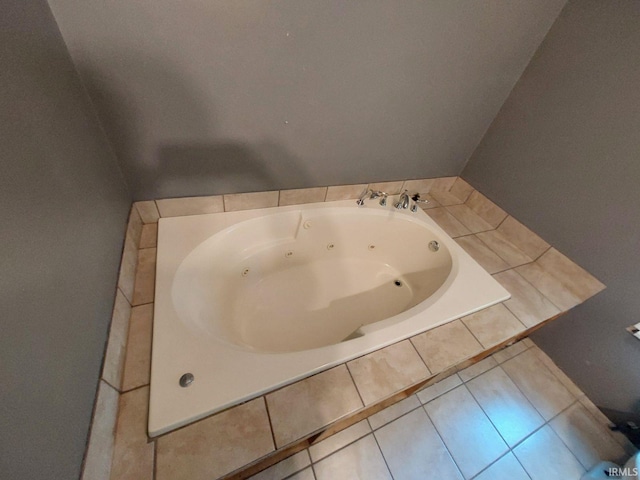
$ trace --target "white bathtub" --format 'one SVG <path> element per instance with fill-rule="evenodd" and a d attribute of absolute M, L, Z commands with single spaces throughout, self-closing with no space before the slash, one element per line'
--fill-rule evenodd
<path fill-rule="evenodd" d="M 160 219 L 159 226 L 149 419 L 149 436 L 156 436 L 309 375 L 383 347 L 509 298 L 509 294 L 424 213 L 395 210 L 390 199 L 386 208 L 373 201 L 359 208 L 353 200 L 236 212 Z M 187 388 L 179 385 L 180 378 L 190 372 L 194 380 Z"/>

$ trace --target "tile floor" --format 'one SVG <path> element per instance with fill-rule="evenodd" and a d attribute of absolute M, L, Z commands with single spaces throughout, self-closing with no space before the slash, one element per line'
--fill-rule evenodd
<path fill-rule="evenodd" d="M 536 480 L 577 479 L 602 459 L 623 463 L 633 451 L 633 446 L 623 437 L 608 430 L 605 419 L 581 392 L 533 342 L 525 340 L 495 354 L 331 436 L 253 476 L 251 480 L 419 479 Z"/>

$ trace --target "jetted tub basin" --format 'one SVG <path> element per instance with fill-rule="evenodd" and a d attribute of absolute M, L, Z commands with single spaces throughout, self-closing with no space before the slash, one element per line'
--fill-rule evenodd
<path fill-rule="evenodd" d="M 507 299 L 510 295 L 421 210 L 413 212 L 380 206 L 373 202 L 361 208 L 352 200 L 285 207 L 160 219 L 159 226 L 149 419 L 149 435 L 156 436 L 304 377 L 407 338 Z"/>

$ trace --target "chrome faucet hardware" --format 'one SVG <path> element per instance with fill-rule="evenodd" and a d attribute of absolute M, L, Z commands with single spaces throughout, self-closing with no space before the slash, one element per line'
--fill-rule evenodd
<path fill-rule="evenodd" d="M 381 197 L 380 204 L 382 206 L 386 206 L 388 194 L 382 191 L 375 191 L 367 188 L 361 195 L 357 201 L 357 205 L 362 206 L 364 205 L 367 198 L 371 199 L 375 199 Z"/>
<path fill-rule="evenodd" d="M 409 208 L 410 200 L 410 198 L 406 189 L 400 196 L 398 200 L 394 205 L 395 209 L 405 209 Z"/>

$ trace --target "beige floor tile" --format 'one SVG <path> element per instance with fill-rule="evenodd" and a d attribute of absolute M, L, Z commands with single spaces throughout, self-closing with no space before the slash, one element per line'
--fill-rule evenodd
<path fill-rule="evenodd" d="M 355 199 L 359 198 L 362 193 L 368 188 L 368 184 L 357 184 L 355 185 L 346 185 L 332 186 L 328 187 L 326 196 L 325 201 L 334 201 L 350 199 Z"/>
<path fill-rule="evenodd" d="M 125 239 L 118 280 L 118 286 L 129 302 L 131 303 L 133 299 L 135 281 L 136 269 L 138 261 L 138 253 L 139 251 L 133 239 L 130 235 L 126 235 Z"/>
<path fill-rule="evenodd" d="M 463 204 L 464 205 L 455 205 L 446 207 L 451 214 L 473 233 L 481 232 L 494 229 L 492 228 L 494 227 L 484 220 L 467 206 Z"/>
<path fill-rule="evenodd" d="M 624 450 L 628 456 L 635 454 L 638 450 L 629 440 L 625 435 L 618 431 L 612 431 L 608 428 L 614 424 L 605 415 L 584 393 L 577 398 L 581 405 L 587 409 L 594 419 L 610 432 L 609 433 L 612 437 Z"/>
<path fill-rule="evenodd" d="M 402 192 L 404 181 L 392 181 L 390 182 L 382 182 L 370 183 L 368 187 L 372 190 L 377 191 L 381 191 L 385 192 L 390 195 L 394 195 L 398 194 Z"/>
<path fill-rule="evenodd" d="M 624 450 L 610 435 L 607 429 L 596 421 L 591 415 L 580 403 L 576 403 L 549 422 L 555 432 L 569 448 L 587 471 L 602 460 L 606 460 L 621 464 L 626 460 L 626 454 Z"/>
<path fill-rule="evenodd" d="M 309 447 L 309 451 L 312 461 L 316 462 L 332 454 L 342 448 L 371 433 L 371 429 L 366 419 L 365 419 Z"/>
<path fill-rule="evenodd" d="M 494 278 L 511 294 L 511 298 L 503 303 L 526 327 L 531 327 L 560 313 L 560 310 L 514 270 L 509 270 L 494 275 Z"/>
<path fill-rule="evenodd" d="M 308 188 L 285 190 L 280 191 L 279 205 L 282 206 L 302 204 L 309 203 L 324 202 L 327 194 L 327 187 L 315 187 L 313 188 Z"/>
<path fill-rule="evenodd" d="M 147 417 L 149 393 L 149 387 L 144 387 L 121 395 L 119 400 L 118 417 L 116 428 L 116 433 L 110 479 L 115 480 L 149 480 L 153 479 L 154 446 L 147 437 Z"/>
<path fill-rule="evenodd" d="M 345 448 L 322 460 L 315 464 L 314 468 L 317 480 L 334 480 L 338 479 L 361 480 L 391 480 L 392 478 L 372 433 Z"/>
<path fill-rule="evenodd" d="M 447 234 L 453 238 L 465 235 L 469 235 L 471 232 L 451 214 L 447 210 L 444 206 L 439 208 L 434 208 L 426 210 L 425 211 Z"/>
<path fill-rule="evenodd" d="M 285 387 L 266 396 L 275 438 L 278 448 L 303 437 L 350 413 L 354 412 L 363 406 L 356 388 L 345 364 L 331 369 Z"/>
<path fill-rule="evenodd" d="M 582 302 L 604 289 L 605 285 L 603 284 L 588 272 L 555 249 L 551 248 L 538 259 L 537 263 L 546 271 L 555 277 L 573 292 Z"/>
<path fill-rule="evenodd" d="M 299 472 L 292 476 L 287 478 L 287 480 L 315 480 L 315 476 L 311 467 L 309 467 Z"/>
<path fill-rule="evenodd" d="M 546 271 L 536 263 L 530 263 L 516 268 L 515 270 L 561 310 L 566 311 L 583 302 L 574 293 L 561 282 Z"/>
<path fill-rule="evenodd" d="M 512 453 L 508 453 L 493 464 L 476 477 L 473 480 L 531 480 L 521 465 Z"/>
<path fill-rule="evenodd" d="M 140 243 L 140 249 L 156 247 L 157 245 L 158 223 L 154 223 L 152 224 L 147 224 L 143 225 L 141 234 Z"/>
<path fill-rule="evenodd" d="M 440 372 L 453 365 L 482 351 L 482 347 L 460 320 L 456 320 L 447 324 L 443 325 L 411 338 L 411 341 L 431 372 L 435 374 Z"/>
<path fill-rule="evenodd" d="M 537 357 L 535 353 L 530 349 L 503 363 L 502 368 L 546 420 L 550 419 L 572 404 L 576 399 L 549 370 Z"/>
<path fill-rule="evenodd" d="M 416 395 L 411 395 L 403 400 L 394 404 L 371 416 L 368 419 L 370 425 L 374 430 L 380 427 L 421 406 L 420 402 Z"/>
<path fill-rule="evenodd" d="M 495 345 L 515 336 L 525 330 L 525 326 L 501 303 L 464 317 L 461 319 L 478 341 L 486 348 Z"/>
<path fill-rule="evenodd" d="M 462 237 L 456 238 L 455 241 L 477 262 L 489 273 L 492 274 L 511 268 L 506 262 L 490 249 L 479 239 L 474 234 Z"/>
<path fill-rule="evenodd" d="M 447 393 L 428 403 L 424 407 L 460 470 L 466 478 L 471 478 L 489 465 L 509 450 L 507 446 L 480 407 L 463 384 Z"/>
<path fill-rule="evenodd" d="M 102 376 L 109 384 L 118 389 L 121 389 L 122 380 L 122 376 L 124 368 L 127 341 L 131 311 L 131 306 L 119 287 L 116 291 L 116 295 L 111 323 L 109 331 L 109 335 L 104 362 Z"/>
<path fill-rule="evenodd" d="M 161 217 L 169 217 L 219 213 L 224 211 L 224 204 L 222 195 L 214 196 L 174 198 L 157 200 L 156 203 Z"/>
<path fill-rule="evenodd" d="M 376 431 L 375 435 L 387 464 L 395 480 L 432 478 L 442 480 L 462 480 L 463 478 L 438 434 L 422 407 L 398 419 Z"/>
<path fill-rule="evenodd" d="M 362 399 L 367 406 L 420 381 L 428 377 L 431 374 L 409 340 L 405 340 L 346 363 Z"/>
<path fill-rule="evenodd" d="M 535 346 L 535 343 L 528 337 L 524 338 L 520 341 L 528 348 L 530 348 Z"/>
<path fill-rule="evenodd" d="M 425 404 L 462 384 L 462 381 L 457 373 L 456 373 L 424 389 L 417 392 L 417 396 L 421 403 Z"/>
<path fill-rule="evenodd" d="M 464 200 L 455 195 L 448 191 L 441 190 L 437 191 L 432 191 L 430 194 L 440 205 L 445 206 L 459 205 L 464 203 Z"/>
<path fill-rule="evenodd" d="M 488 357 L 474 364 L 459 371 L 458 374 L 463 382 L 467 382 L 476 377 L 499 365 L 493 357 Z"/>
<path fill-rule="evenodd" d="M 581 396 L 583 393 L 579 387 L 554 363 L 552 359 L 545 354 L 541 349 L 534 345 L 530 349 L 536 356 L 554 375 L 576 398 Z"/>
<path fill-rule="evenodd" d="M 111 466 L 119 399 L 118 392 L 104 381 L 100 381 L 96 401 L 83 471 L 81 480 L 104 480 L 109 479 Z"/>
<path fill-rule="evenodd" d="M 506 237 L 496 230 L 491 230 L 493 231 L 481 232 L 476 235 L 483 243 L 501 258 L 511 267 L 515 267 L 532 262 L 532 259 L 513 244 L 505 238 Z"/>
<path fill-rule="evenodd" d="M 127 349 L 122 380 L 122 390 L 126 391 L 140 386 L 149 384 L 150 376 L 151 351 L 152 339 L 153 311 L 153 304 L 147 304 L 132 308 L 127 345 Z"/>
<path fill-rule="evenodd" d="M 478 191 L 473 191 L 466 201 L 466 205 L 487 222 L 493 226 L 493 228 L 497 228 L 507 216 L 507 213 Z"/>
<path fill-rule="evenodd" d="M 289 477 L 295 473 L 303 470 L 308 467 L 311 463 L 308 450 L 304 450 L 285 459 L 255 475 L 250 477 L 250 480 L 282 480 Z"/>
<path fill-rule="evenodd" d="M 578 479 L 586 472 L 575 457 L 548 425 L 536 432 L 515 448 L 513 452 L 531 478 L 533 480 L 557 480 Z"/>
<path fill-rule="evenodd" d="M 450 191 L 458 177 L 456 176 L 452 176 L 450 177 L 440 177 L 433 179 L 433 182 L 431 186 L 431 191 Z"/>
<path fill-rule="evenodd" d="M 449 192 L 463 201 L 464 204 L 467 200 L 473 191 L 474 193 L 474 188 L 468 183 L 463 179 L 461 177 L 457 177 L 452 186 Z"/>
<path fill-rule="evenodd" d="M 227 194 L 223 196 L 225 211 L 234 211 L 263 208 L 274 207 L 278 206 L 279 196 L 279 191 L 267 191 L 263 192 L 256 192 L 233 194 Z"/>
<path fill-rule="evenodd" d="M 135 244 L 139 246 L 141 236 L 143 228 L 143 223 L 137 208 L 132 204 L 130 211 L 127 227 L 126 234 L 131 236 Z"/>
<path fill-rule="evenodd" d="M 532 231 L 509 215 L 500 225 L 497 230 L 505 236 L 507 240 L 513 244 L 533 260 L 537 259 L 541 255 L 550 247 L 549 244 Z"/>
<path fill-rule="evenodd" d="M 138 264 L 136 270 L 135 284 L 134 288 L 132 306 L 140 305 L 153 302 L 155 293 L 155 281 L 156 259 L 157 248 L 148 248 L 139 250 L 138 257 Z"/>
<path fill-rule="evenodd" d="M 500 364 L 513 357 L 523 352 L 528 348 L 523 342 L 524 341 L 520 341 L 506 348 L 502 349 L 498 351 L 492 355 L 495 360 Z"/>
<path fill-rule="evenodd" d="M 269 420 L 263 397 L 256 399 L 200 421 L 161 437 L 157 441 L 157 453 L 156 480 L 173 480 L 179 478 L 194 480 L 217 478 L 233 471 L 273 451 L 274 447 L 269 424 Z"/>
<path fill-rule="evenodd" d="M 512 447 L 532 433 L 546 422 L 504 371 L 499 367 L 478 376 L 466 384 L 468 388 L 474 397 L 508 445 Z"/>
<path fill-rule="evenodd" d="M 151 200 L 152 201 L 143 201 L 135 202 L 134 205 L 137 209 L 141 218 L 141 219 L 144 224 L 151 223 L 157 223 L 160 216 L 155 201 Z"/>

